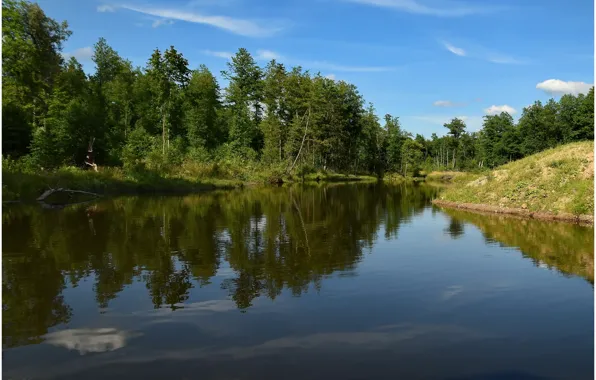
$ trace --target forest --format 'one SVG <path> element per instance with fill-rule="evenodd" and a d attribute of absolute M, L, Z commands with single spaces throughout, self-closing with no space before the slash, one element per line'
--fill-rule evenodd
<path fill-rule="evenodd" d="M 164 51 L 154 49 L 144 67 L 137 67 L 121 56 L 102 37 L 94 46 L 92 59 L 95 66 L 93 74 L 87 75 L 76 58 L 63 55 L 62 47 L 71 34 L 67 22 L 50 19 L 37 4 L 25 1 L 3 0 L 2 89 L 2 144 L 3 166 L 36 172 L 71 166 L 84 167 L 88 148 L 92 146 L 95 163 L 101 168 L 118 167 L 127 172 L 175 173 L 181 167 L 190 168 L 208 164 L 221 169 L 211 171 L 211 175 L 222 175 L 222 167 L 253 167 L 275 176 L 320 171 L 360 174 L 398 173 L 404 176 L 417 176 L 421 170 L 480 170 L 494 167 L 561 144 L 594 138 L 594 88 L 586 95 L 568 95 L 526 107 L 517 122 L 507 113 L 485 116 L 481 131 L 468 131 L 464 121 L 456 118 L 445 124 L 445 135 L 427 137 L 404 130 L 397 116 L 388 114 L 380 121 L 373 105 L 366 102 L 353 84 L 327 78 L 300 67 L 288 67 L 274 59 L 261 68 L 247 49 L 240 48 L 227 64 L 227 69 L 221 73 L 228 86 L 221 88 L 214 74 L 205 66 L 190 68 L 187 59 L 173 45 Z"/>

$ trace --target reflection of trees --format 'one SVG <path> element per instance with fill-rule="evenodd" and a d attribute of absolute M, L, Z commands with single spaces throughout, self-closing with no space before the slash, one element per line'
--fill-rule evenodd
<path fill-rule="evenodd" d="M 464 224 L 458 219 L 454 217 L 452 217 L 451 216 L 449 225 L 446 229 L 445 232 L 449 235 L 454 239 L 458 238 L 464 234 Z"/>
<path fill-rule="evenodd" d="M 385 186 L 371 183 L 351 186 L 268 188 L 239 191 L 215 192 L 184 197 L 148 198 L 125 198 L 109 200 L 90 207 L 78 207 L 56 211 L 41 211 L 37 209 L 15 208 L 3 212 L 3 273 L 4 343 L 15 346 L 39 339 L 51 326 L 69 321 L 70 309 L 63 301 L 61 293 L 67 281 L 74 286 L 84 277 L 94 274 L 93 288 L 98 306 L 104 308 L 128 285 L 136 279 L 144 282 L 155 306 L 182 307 L 192 288 L 208 285 L 224 259 L 235 272 L 235 276 L 222 282 L 222 286 L 241 309 L 249 308 L 256 297 L 265 296 L 273 299 L 286 289 L 298 296 L 313 287 L 320 290 L 324 277 L 335 272 L 352 270 L 362 257 L 363 249 L 373 247 L 379 229 L 384 226 L 385 236 L 396 236 L 399 226 L 428 205 L 434 190 L 423 186 Z"/>
<path fill-rule="evenodd" d="M 35 241 L 30 218 L 26 216 L 10 223 L 3 223 L 3 238 L 2 305 L 3 347 L 12 347 L 40 342 L 43 335 L 47 333 L 49 327 L 62 323 L 68 322 L 71 316 L 71 308 L 65 304 L 61 293 L 65 286 L 65 278 L 56 264 L 55 259 L 49 250 L 32 248 L 21 242 Z M 8 237 L 17 233 L 23 239 L 20 243 Z"/>
<path fill-rule="evenodd" d="M 444 211 L 454 219 L 473 224 L 479 228 L 488 242 L 498 242 L 506 246 L 518 247 L 524 256 L 532 260 L 535 265 L 546 265 L 550 268 L 554 268 L 563 274 L 580 276 L 594 284 L 594 228 L 563 223 L 547 222 L 535 220 L 522 220 L 504 216 L 479 214 L 458 210 L 445 209 Z"/>

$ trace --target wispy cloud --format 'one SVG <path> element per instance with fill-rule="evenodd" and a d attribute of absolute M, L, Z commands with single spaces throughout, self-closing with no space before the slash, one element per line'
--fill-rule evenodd
<path fill-rule="evenodd" d="M 466 52 L 464 49 L 456 47 L 453 45 L 448 43 L 444 43 L 445 48 L 452 53 L 459 56 L 466 56 Z"/>
<path fill-rule="evenodd" d="M 347 72 L 383 72 L 392 71 L 396 69 L 395 67 L 383 66 L 352 66 L 340 65 L 332 63 L 321 61 L 305 61 L 300 64 L 305 67 L 311 67 L 330 71 Z"/>
<path fill-rule="evenodd" d="M 143 7 L 128 5 L 120 5 L 117 7 L 139 13 L 171 20 L 176 20 L 200 24 L 208 25 L 225 30 L 232 33 L 244 36 L 253 37 L 264 37 L 273 35 L 282 30 L 282 27 L 268 27 L 262 26 L 253 21 L 233 18 L 225 16 L 209 16 L 186 10 L 182 10 L 170 8 L 165 8 Z M 112 9 L 116 8 L 114 5 Z"/>
<path fill-rule="evenodd" d="M 308 69 L 316 69 L 328 71 L 343 72 L 383 72 L 395 70 L 395 67 L 383 66 L 355 66 L 343 65 L 322 61 L 316 61 L 302 60 L 288 57 L 273 51 L 261 49 L 253 57 L 258 61 L 269 61 L 273 59 L 281 61 L 287 64 L 305 67 Z M 203 53 L 209 55 L 226 59 L 231 58 L 234 54 L 229 52 L 219 51 L 203 50 Z"/>
<path fill-rule="evenodd" d="M 518 111 L 512 107 L 508 105 L 493 105 L 483 110 L 487 113 L 485 114 L 492 115 L 497 115 L 502 113 L 503 112 L 509 113 L 511 115 L 515 114 Z"/>
<path fill-rule="evenodd" d="M 279 54 L 275 52 L 268 50 L 257 50 L 257 55 L 256 53 L 255 59 L 260 60 L 265 60 L 269 61 L 274 59 L 276 60 L 280 60 L 284 58 Z"/>
<path fill-rule="evenodd" d="M 442 293 L 441 298 L 445 301 L 446 301 L 456 296 L 462 292 L 463 290 L 463 286 L 459 285 L 452 285 L 454 286 L 450 286 Z"/>
<path fill-rule="evenodd" d="M 222 51 L 203 50 L 202 53 L 207 55 L 217 57 L 219 58 L 230 59 L 234 54 L 230 52 Z"/>
<path fill-rule="evenodd" d="M 429 1 L 405 0 L 343 0 L 346 1 L 391 9 L 416 14 L 444 17 L 458 17 L 484 13 L 489 13 L 505 9 L 502 7 L 473 6 L 463 2 L 449 1 L 443 1 L 444 6 L 440 7 L 428 5 Z"/>
<path fill-rule="evenodd" d="M 93 51 L 92 47 L 84 47 L 75 50 L 72 52 L 67 52 L 62 54 L 64 59 L 68 60 L 72 57 L 76 58 L 79 61 L 90 61 L 93 55 Z"/>
<path fill-rule="evenodd" d="M 111 5 L 106 4 L 102 4 L 97 7 L 97 11 L 100 12 L 114 12 L 116 8 L 117 7 L 115 7 Z"/>
<path fill-rule="evenodd" d="M 489 55 L 487 58 L 488 61 L 493 63 L 502 64 L 523 64 L 527 63 L 527 61 L 518 59 L 512 57 L 501 55 Z"/>
<path fill-rule="evenodd" d="M 174 21 L 173 20 L 165 19 L 157 19 L 153 21 L 152 26 L 154 28 L 156 28 L 162 25 L 170 25 L 174 23 Z"/>
<path fill-rule="evenodd" d="M 226 6 L 230 6 L 236 3 L 237 3 L 238 0 L 191 0 L 188 4 L 189 7 L 196 7 L 215 6 L 219 6 L 221 7 Z"/>
<path fill-rule="evenodd" d="M 439 100 L 434 102 L 433 101 L 433 106 L 438 107 L 456 107 L 465 106 L 466 104 L 467 103 L 459 102 L 454 102 L 447 100 Z"/>
<path fill-rule="evenodd" d="M 461 47 L 457 47 L 451 43 L 446 41 L 439 41 L 443 46 L 446 49 L 452 53 L 459 56 L 483 60 L 493 63 L 500 64 L 526 64 L 530 62 L 527 60 L 521 59 L 497 52 L 492 49 L 468 43 L 465 48 Z"/>
<path fill-rule="evenodd" d="M 324 76 L 326 77 L 325 78 L 333 80 L 336 80 L 336 78 L 335 74 L 328 74 Z"/>
<path fill-rule="evenodd" d="M 535 87 L 549 94 L 553 95 L 557 95 L 570 94 L 577 95 L 581 93 L 585 94 L 595 85 L 583 82 L 564 81 L 557 79 L 551 79 L 538 83 Z"/>

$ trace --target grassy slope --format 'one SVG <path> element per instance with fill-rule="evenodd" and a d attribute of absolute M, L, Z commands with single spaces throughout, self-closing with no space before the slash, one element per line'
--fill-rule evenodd
<path fill-rule="evenodd" d="M 594 213 L 594 141 L 569 144 L 547 150 L 520 160 L 509 163 L 484 174 L 471 174 L 454 177 L 452 185 L 441 194 L 440 199 L 454 202 L 482 204 L 511 208 L 526 208 L 531 211 L 537 211 L 555 214 L 564 213 L 589 215 Z"/>

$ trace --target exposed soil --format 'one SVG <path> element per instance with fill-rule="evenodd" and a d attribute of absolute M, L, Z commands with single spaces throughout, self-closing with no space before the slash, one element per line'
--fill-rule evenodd
<path fill-rule="evenodd" d="M 436 199 L 432 203 L 438 206 L 459 209 L 463 209 L 481 213 L 495 213 L 516 216 L 524 218 L 535 219 L 550 221 L 561 221 L 578 224 L 587 225 L 594 225 L 594 215 L 575 215 L 567 213 L 562 213 L 556 214 L 545 212 L 540 212 L 530 211 L 526 209 L 501 207 L 492 205 L 467 203 L 461 203 Z"/>

